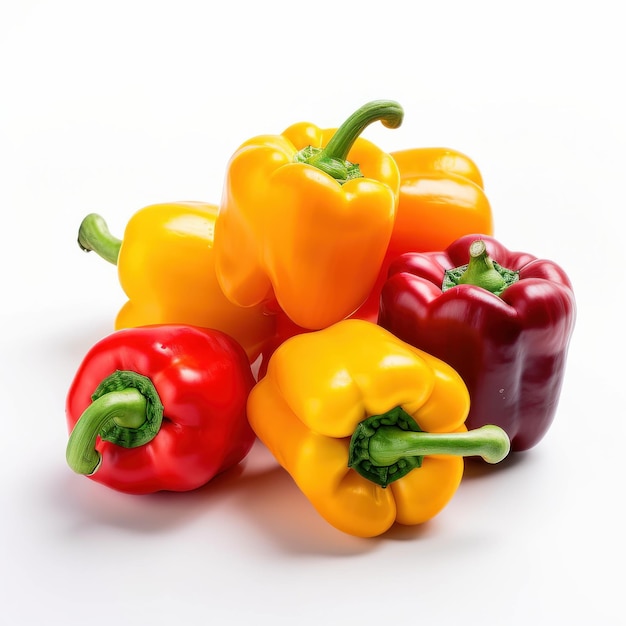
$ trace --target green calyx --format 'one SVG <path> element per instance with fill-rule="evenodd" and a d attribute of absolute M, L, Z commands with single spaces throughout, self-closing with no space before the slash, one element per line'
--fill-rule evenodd
<path fill-rule="evenodd" d="M 295 159 L 296 162 L 312 165 L 323 171 L 342 184 L 352 179 L 363 177 L 358 164 L 351 163 L 348 160 L 331 157 L 324 153 L 324 149 L 311 146 L 307 146 L 296 154 Z"/>
<path fill-rule="evenodd" d="M 91 213 L 84 218 L 79 227 L 78 240 L 79 247 L 86 252 L 94 251 L 105 260 L 116 266 L 122 241 L 111 234 L 105 220 L 99 214 Z"/>
<path fill-rule="evenodd" d="M 105 423 L 99 432 L 101 438 L 126 448 L 133 448 L 143 445 L 153 439 L 159 431 L 163 416 L 163 406 L 152 381 L 147 377 L 132 371 L 118 370 L 103 380 L 97 387 L 92 396 L 94 402 L 112 393 L 127 390 L 136 390 L 146 399 L 145 416 L 141 416 L 139 421 L 135 422 L 121 416 L 117 416 L 109 422 Z"/>
<path fill-rule="evenodd" d="M 145 444 L 152 440 L 159 432 L 163 417 L 163 406 L 156 390 L 149 378 L 131 371 L 116 371 L 101 382 L 92 395 L 92 402 L 78 419 L 70 435 L 66 451 L 66 458 L 69 466 L 78 474 L 93 475 L 100 466 L 101 458 L 95 447 L 98 438 L 108 441 L 125 448 L 134 448 Z"/>
<path fill-rule="evenodd" d="M 316 167 L 329 175 L 342 184 L 352 179 L 363 177 L 358 164 L 351 163 L 347 159 L 347 155 L 356 140 L 367 126 L 376 121 L 380 121 L 388 128 L 397 128 L 401 125 L 404 113 L 402 108 L 397 102 L 386 100 L 376 100 L 368 103 L 357 110 L 339 127 L 324 149 L 309 146 L 299 151 L 294 157 L 295 162 L 308 164 Z"/>
<path fill-rule="evenodd" d="M 488 425 L 470 431 L 450 433 L 431 433 L 422 431 L 413 418 L 400 407 L 396 407 L 387 413 L 370 417 L 362 421 L 355 430 L 350 442 L 348 466 L 369 480 L 384 488 L 414 470 L 418 472 L 426 455 L 481 456 L 487 463 L 498 463 L 506 457 L 510 450 L 510 441 L 505 431 L 498 426 Z"/>
<path fill-rule="evenodd" d="M 459 267 L 446 270 L 442 285 L 442 292 L 462 284 L 469 284 L 481 287 L 500 297 L 506 288 L 519 280 L 519 272 L 502 267 L 489 257 L 484 241 L 476 240 L 470 245 L 469 254 L 469 263 Z"/>
<path fill-rule="evenodd" d="M 422 456 L 401 456 L 388 462 L 380 463 L 371 453 L 370 447 L 374 438 L 382 428 L 392 428 L 398 431 L 422 432 L 413 418 L 399 406 L 384 414 L 372 416 L 359 423 L 352 436 L 350 444 L 348 466 L 369 480 L 385 488 L 392 482 L 401 478 L 422 464 Z"/>

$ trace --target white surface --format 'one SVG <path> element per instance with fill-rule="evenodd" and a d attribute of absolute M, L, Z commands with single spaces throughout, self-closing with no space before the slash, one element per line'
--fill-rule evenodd
<path fill-rule="evenodd" d="M 268 623 L 279 624 L 606 624 L 622 623 L 624 539 L 624 318 L 623 229 L 626 132 L 623 63 L 626 56 L 618 2 L 529 1 L 518 7 L 493 1 L 431 3 L 247 2 L 92 2 L 7 0 L 0 7 L 0 204 L 2 208 L 0 351 L 2 410 L 0 445 L 0 622 L 12 626 L 63 623 L 67 625 Z M 421 528 L 397 529 L 376 540 L 347 537 L 326 524 L 259 445 L 241 468 L 192 493 L 134 497 L 118 494 L 72 473 L 65 465 L 65 393 L 82 356 L 94 342 L 112 330 L 113 317 L 124 300 L 114 268 L 95 256 L 82 254 L 75 243 L 77 226 L 86 212 L 99 211 L 118 235 L 133 212 L 153 202 L 188 199 L 218 201 L 226 160 L 243 139 L 263 132 L 276 133 L 300 119 L 333 127 L 364 102 L 380 98 L 397 99 L 405 109 L 405 124 L 395 132 L 373 125 L 364 135 L 388 149 L 443 145 L 464 151 L 479 164 L 496 217 L 496 236 L 506 245 L 562 264 L 574 282 L 579 310 L 558 416 L 547 437 L 534 449 L 492 472 L 471 468 L 451 503 L 435 520 Z"/>

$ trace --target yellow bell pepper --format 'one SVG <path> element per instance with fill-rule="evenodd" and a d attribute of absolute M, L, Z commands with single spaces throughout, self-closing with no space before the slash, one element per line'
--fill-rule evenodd
<path fill-rule="evenodd" d="M 201 202 L 176 202 L 151 205 L 136 212 L 127 223 L 122 241 L 112 236 L 104 219 L 93 213 L 85 217 L 79 229 L 79 244 L 84 251 L 95 251 L 103 258 L 117 266 L 120 284 L 129 299 L 120 310 L 115 321 L 115 329 L 168 323 L 179 323 L 220 330 L 231 336 L 243 346 L 251 363 L 257 358 L 265 344 L 274 333 L 275 320 L 259 306 L 247 308 L 238 307 L 225 297 L 216 278 L 214 262 L 213 235 L 218 209 L 217 205 Z"/>
<path fill-rule="evenodd" d="M 337 529 L 355 536 L 370 537 L 382 534 L 396 522 L 407 525 L 420 524 L 430 519 L 444 508 L 460 484 L 464 465 L 462 456 L 478 455 L 490 462 L 498 462 L 508 454 L 510 443 L 504 431 L 494 425 L 467 432 L 464 423 L 469 407 L 468 391 L 459 375 L 445 363 L 403 342 L 376 324 L 351 318 L 319 331 L 294 336 L 281 345 L 271 357 L 266 376 L 255 385 L 248 399 L 248 418 L 253 430 L 323 517 Z"/>
<path fill-rule="evenodd" d="M 323 130 L 309 123 L 294 124 L 280 135 L 261 135 L 244 142 L 233 155 L 228 166 L 215 234 L 216 273 L 225 295 L 239 306 L 254 306 L 264 303 L 271 309 L 281 308 L 295 324 L 307 329 L 320 329 L 347 317 L 363 303 L 374 285 L 391 236 L 395 215 L 400 180 L 398 168 L 393 158 L 359 135 L 370 123 L 379 120 L 388 127 L 395 128 L 401 124 L 403 112 L 399 104 L 391 101 L 375 101 L 360 108 L 338 129 Z"/>

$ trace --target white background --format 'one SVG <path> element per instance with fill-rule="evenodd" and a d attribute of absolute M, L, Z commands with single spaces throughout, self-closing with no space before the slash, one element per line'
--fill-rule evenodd
<path fill-rule="evenodd" d="M 1 208 L 0 417 L 0 622 L 12 626 L 64 623 L 68 625 L 269 623 L 278 624 L 623 624 L 624 498 L 624 242 L 626 143 L 623 22 L 618 2 L 598 0 L 592 3 L 538 0 L 515 4 L 485 0 L 436 2 L 268 2 L 3 0 L 0 6 L 0 204 Z M 575 286 L 579 313 L 554 427 L 537 447 L 491 471 L 471 468 L 447 509 L 422 528 L 397 528 L 380 538 L 365 540 L 343 535 L 324 522 L 264 449 L 257 445 L 241 468 L 192 493 L 124 496 L 74 474 L 65 466 L 65 393 L 86 349 L 112 330 L 114 316 L 124 301 L 114 266 L 77 249 L 76 230 L 85 213 L 99 211 L 119 237 L 130 215 L 147 204 L 172 200 L 219 200 L 226 162 L 241 141 L 260 133 L 279 133 L 293 122 L 307 120 L 323 127 L 336 126 L 361 104 L 379 98 L 398 100 L 405 108 L 405 123 L 396 131 L 373 125 L 363 135 L 388 150 L 420 146 L 447 146 L 468 153 L 480 166 L 495 216 L 496 235 L 505 245 L 556 261 L 568 272 Z"/>

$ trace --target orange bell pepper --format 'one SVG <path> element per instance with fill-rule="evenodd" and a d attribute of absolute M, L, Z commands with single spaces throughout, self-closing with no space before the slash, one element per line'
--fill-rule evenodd
<path fill-rule="evenodd" d="M 218 208 L 214 204 L 190 201 L 150 205 L 136 212 L 127 223 L 122 241 L 110 233 L 104 219 L 96 214 L 90 214 L 84 218 L 79 230 L 79 243 L 83 250 L 94 251 L 118 268 L 119 282 L 129 299 L 120 310 L 115 321 L 115 329 L 160 324 L 185 324 L 219 330 L 231 336 L 243 346 L 251 363 L 257 358 L 266 342 L 275 334 L 275 319 L 265 313 L 261 306 L 242 308 L 229 301 L 222 292 L 217 281 L 214 263 L 213 234 Z"/>
<path fill-rule="evenodd" d="M 493 216 L 490 203 L 483 189 L 483 178 L 476 164 L 463 153 L 447 148 L 415 148 L 390 153 L 398 165 L 401 178 L 399 202 L 394 226 L 389 245 L 388 257 L 394 257 L 407 252 L 420 252 L 442 250 L 459 237 L 472 233 L 493 235 Z"/>
<path fill-rule="evenodd" d="M 299 487 L 322 517 L 339 530 L 356 536 L 370 537 L 382 534 L 396 522 L 407 525 L 421 524 L 442 511 L 458 487 L 463 473 L 463 456 L 479 455 L 489 462 L 498 462 L 508 454 L 510 445 L 506 432 L 491 424 L 469 432 L 464 424 L 469 408 L 469 394 L 460 376 L 447 364 L 403 342 L 380 326 L 364 320 L 348 319 L 319 331 L 296 335 L 284 342 L 272 355 L 266 375 L 255 385 L 248 398 L 248 418 L 253 430 Z"/>
<path fill-rule="evenodd" d="M 404 112 L 396 102 L 376 101 L 359 108 L 339 129 L 323 130 L 309 123 L 294 124 L 280 135 L 262 135 L 243 142 L 229 162 L 215 234 L 216 273 L 224 293 L 232 302 L 245 307 L 264 304 L 275 311 L 278 306 L 295 324 L 308 329 L 320 329 L 347 317 L 363 303 L 376 281 L 393 230 L 400 179 L 397 165 L 390 155 L 358 135 L 372 122 L 380 120 L 389 128 L 400 126 Z"/>

